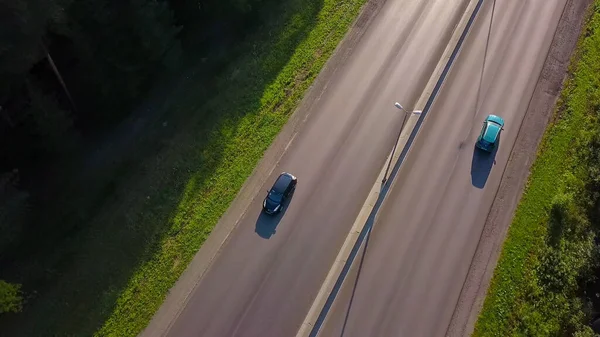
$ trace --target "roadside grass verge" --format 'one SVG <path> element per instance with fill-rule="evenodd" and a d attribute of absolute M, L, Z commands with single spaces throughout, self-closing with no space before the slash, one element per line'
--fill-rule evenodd
<path fill-rule="evenodd" d="M 510 228 L 483 307 L 474 331 L 475 336 L 594 336 L 588 325 L 591 311 L 590 299 L 585 296 L 586 285 L 593 281 L 597 266 L 597 247 L 598 218 L 593 211 L 598 205 L 598 170 L 600 166 L 600 128 L 598 120 L 600 109 L 600 1 L 596 0 L 592 15 L 580 40 L 570 68 L 571 74 L 564 89 L 553 121 L 545 133 L 537 158 L 532 168 L 528 183 Z"/>
<path fill-rule="evenodd" d="M 186 88 L 165 100 L 165 115 L 189 116 L 180 122 L 170 138 L 161 139 L 160 149 L 130 167 L 125 167 L 117 172 L 121 175 L 111 185 L 108 193 L 98 202 L 98 210 L 58 244 L 50 243 L 42 252 L 30 257 L 18 270 L 28 297 L 22 314 L 2 316 L 0 334 L 8 336 L 135 336 L 145 327 L 166 296 L 167 292 L 184 270 L 235 196 L 342 38 L 366 0 L 286 0 L 276 5 L 273 13 L 256 35 L 246 40 L 239 58 L 232 61 L 210 86 L 188 80 Z"/>

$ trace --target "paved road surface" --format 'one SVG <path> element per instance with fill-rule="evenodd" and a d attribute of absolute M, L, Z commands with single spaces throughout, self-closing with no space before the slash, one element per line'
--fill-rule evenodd
<path fill-rule="evenodd" d="M 487 1 L 429 116 L 379 216 L 368 244 L 362 268 L 356 262 L 352 275 L 346 282 L 320 335 L 330 337 L 400 336 L 421 337 L 444 336 L 454 310 L 499 183 L 564 7 L 567 0 L 497 0 L 482 84 L 480 83 L 493 1 Z M 485 115 L 495 113 L 504 117 L 506 124 L 497 153 L 486 157 L 473 149 Z"/>
<path fill-rule="evenodd" d="M 467 4 L 468 0 L 388 0 L 363 37 L 345 66 L 338 73 L 317 105 L 304 129 L 298 136 L 276 170 L 293 172 L 298 178 L 299 184 L 290 206 L 285 213 L 274 219 L 260 214 L 263 194 L 257 196 L 211 268 L 193 293 L 189 302 L 170 330 L 169 336 L 244 337 L 282 337 L 295 335 L 353 223 L 391 148 L 403 119 L 402 113 L 392 105 L 399 100 L 408 108 L 416 103 Z M 268 184 L 276 178 L 274 174 Z"/>

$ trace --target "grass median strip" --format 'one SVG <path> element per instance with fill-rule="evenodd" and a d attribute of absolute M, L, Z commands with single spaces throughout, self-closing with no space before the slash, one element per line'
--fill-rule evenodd
<path fill-rule="evenodd" d="M 125 174 L 118 182 L 84 232 L 71 240 L 68 246 L 56 248 L 72 257 L 73 261 L 42 294 L 31 300 L 23 313 L 15 317 L 12 326 L 19 326 L 6 334 L 13 336 L 135 336 L 146 326 L 170 289 L 209 234 L 301 99 L 358 14 L 365 0 L 287 0 L 279 4 L 278 15 L 264 24 L 257 35 L 248 40 L 241 57 L 231 63 L 214 83 L 216 95 L 205 101 L 199 101 L 206 84 L 202 83 L 187 88 L 169 101 L 176 102 L 168 109 L 187 109 L 191 117 L 172 138 L 165 141 L 161 150 Z"/>
<path fill-rule="evenodd" d="M 600 105 L 600 2 L 596 0 L 593 14 L 580 41 L 571 66 L 571 74 L 563 91 L 554 120 L 546 131 L 536 160 L 532 168 L 528 183 L 510 228 L 473 336 L 594 336 L 588 325 L 593 304 L 590 291 L 594 286 L 594 276 L 598 271 L 598 248 L 596 240 L 599 226 L 598 210 L 600 186 L 597 173 L 600 168 L 600 125 L 598 121 Z"/>

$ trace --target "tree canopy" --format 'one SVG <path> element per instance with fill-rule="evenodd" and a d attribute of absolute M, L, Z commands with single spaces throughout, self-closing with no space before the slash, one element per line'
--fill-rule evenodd
<path fill-rule="evenodd" d="M 107 132 L 130 114 L 134 106 L 138 105 L 160 74 L 174 72 L 193 48 L 196 58 L 199 49 L 205 52 L 227 34 L 235 34 L 261 0 L 96 0 L 86 1 L 64 0 L 0 0 L 0 261 L 13 246 L 23 238 L 25 225 L 36 211 L 36 194 L 29 188 L 44 175 L 46 165 L 74 156 L 85 140 Z M 9 283 L 0 280 L 3 291 L 14 299 L 20 291 Z"/>

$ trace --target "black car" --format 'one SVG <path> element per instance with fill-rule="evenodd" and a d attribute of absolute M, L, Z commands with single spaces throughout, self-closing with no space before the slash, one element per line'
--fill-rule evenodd
<path fill-rule="evenodd" d="M 268 192 L 268 194 L 264 200 L 263 205 L 263 209 L 265 213 L 270 214 L 274 214 L 280 212 L 285 199 L 291 195 L 295 189 L 297 182 L 297 178 L 290 173 L 284 172 L 278 178 L 272 187 Z"/>

